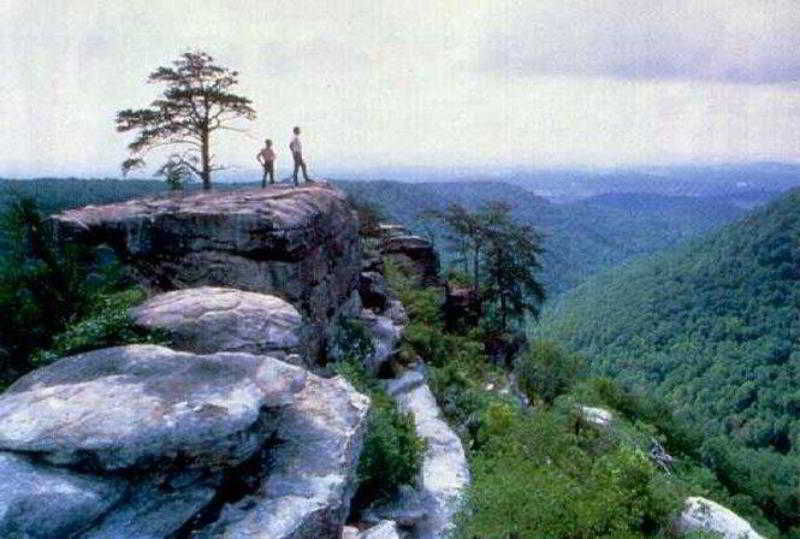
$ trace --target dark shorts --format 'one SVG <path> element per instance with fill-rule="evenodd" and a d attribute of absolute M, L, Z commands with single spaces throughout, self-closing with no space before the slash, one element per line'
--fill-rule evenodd
<path fill-rule="evenodd" d="M 266 161 L 263 165 L 264 170 L 268 172 L 274 172 L 274 161 Z"/>

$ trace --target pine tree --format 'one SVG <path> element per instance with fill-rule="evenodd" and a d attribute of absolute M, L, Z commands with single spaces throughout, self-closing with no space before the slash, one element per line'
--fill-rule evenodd
<path fill-rule="evenodd" d="M 138 131 L 138 137 L 128 145 L 132 156 L 122 163 L 123 173 L 144 165 L 142 155 L 157 147 L 174 146 L 177 151 L 169 157 L 172 162 L 178 162 L 202 180 L 204 189 L 211 189 L 211 172 L 222 169 L 213 162 L 211 151 L 211 135 L 218 130 L 238 130 L 230 124 L 237 119 L 255 120 L 256 114 L 248 98 L 231 93 L 230 89 L 238 83 L 238 72 L 216 64 L 211 56 L 203 52 L 186 52 L 174 63 L 174 67 L 158 67 L 149 77 L 148 81 L 152 83 L 164 83 L 166 87 L 161 98 L 154 100 L 149 108 L 121 110 L 117 115 L 116 122 L 118 132 Z"/>

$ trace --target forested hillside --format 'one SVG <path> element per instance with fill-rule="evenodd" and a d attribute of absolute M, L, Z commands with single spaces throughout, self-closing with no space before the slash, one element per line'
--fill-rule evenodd
<path fill-rule="evenodd" d="M 752 480 L 764 481 L 765 488 L 794 490 L 794 496 L 783 509 L 798 516 L 796 475 L 800 442 L 800 191 L 796 190 L 768 206 L 718 232 L 673 251 L 644 259 L 591 279 L 573 291 L 547 313 L 536 333 L 560 341 L 592 358 L 595 372 L 611 375 L 631 387 L 666 400 L 678 415 L 703 429 L 707 437 L 722 435 L 749 448 L 768 448 L 788 457 L 782 460 L 767 452 L 738 452 L 740 464 L 749 466 Z M 756 462 L 773 471 L 785 465 L 783 478 L 768 486 L 755 469 Z"/>
<path fill-rule="evenodd" d="M 442 210 L 450 203 L 456 203 L 473 210 L 491 200 L 502 201 L 511 205 L 514 217 L 523 223 L 530 224 L 544 236 L 544 247 L 542 279 L 550 296 L 573 287 L 595 272 L 615 265 L 634 256 L 656 252 L 743 215 L 744 211 L 723 200 L 708 200 L 696 198 L 655 195 L 611 195 L 568 204 L 555 204 L 520 187 L 500 182 L 453 182 L 408 184 L 400 182 L 336 182 L 354 196 L 376 204 L 393 220 L 408 226 L 420 234 L 440 236 L 438 229 L 418 218 L 423 210 Z M 436 242 L 440 250 L 447 248 L 439 236 Z M 639 202 L 633 207 L 626 206 L 632 199 Z"/>

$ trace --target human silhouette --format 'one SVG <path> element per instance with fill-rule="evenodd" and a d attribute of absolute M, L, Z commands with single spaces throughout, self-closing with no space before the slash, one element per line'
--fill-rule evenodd
<path fill-rule="evenodd" d="M 262 188 L 266 187 L 267 183 L 266 182 L 268 174 L 270 179 L 270 184 L 275 184 L 275 165 L 276 155 L 272 147 L 272 140 L 266 138 L 265 143 L 265 147 L 257 154 L 256 159 L 263 166 Z"/>
<path fill-rule="evenodd" d="M 293 131 L 294 135 L 291 140 L 289 146 L 293 156 L 294 164 L 293 180 L 296 187 L 298 184 L 298 170 L 302 169 L 305 182 L 312 182 L 308 175 L 306 165 L 302 156 L 302 145 L 299 137 L 301 133 L 300 127 L 294 127 Z"/>

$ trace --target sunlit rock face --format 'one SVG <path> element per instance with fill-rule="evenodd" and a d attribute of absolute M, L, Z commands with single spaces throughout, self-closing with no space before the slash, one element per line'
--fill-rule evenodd
<path fill-rule="evenodd" d="M 752 527 L 749 522 L 727 508 L 713 501 L 700 497 L 690 497 L 685 500 L 684 508 L 675 522 L 676 531 L 683 536 L 692 533 L 707 533 L 727 539 L 764 539 Z"/>
<path fill-rule="evenodd" d="M 156 538 L 177 536 L 286 538 L 307 537 L 338 539 L 355 488 L 356 466 L 362 445 L 370 401 L 341 378 L 325 379 L 272 357 L 232 352 L 198 355 L 153 345 L 132 345 L 95 351 L 62 359 L 20 378 L 0 398 L 0 537 L 127 537 Z"/>
<path fill-rule="evenodd" d="M 142 199 L 102 206 L 90 206 L 65 212 L 51 218 L 54 234 L 60 241 L 110 245 L 141 283 L 156 291 L 167 291 L 204 286 L 217 286 L 274 295 L 295 306 L 310 326 L 309 353 L 314 358 L 321 353 L 332 319 L 341 314 L 357 314 L 360 306 L 351 301 L 359 284 L 361 253 L 358 221 L 342 192 L 322 182 L 295 188 L 279 186 L 267 189 L 211 192 L 161 199 Z"/>

